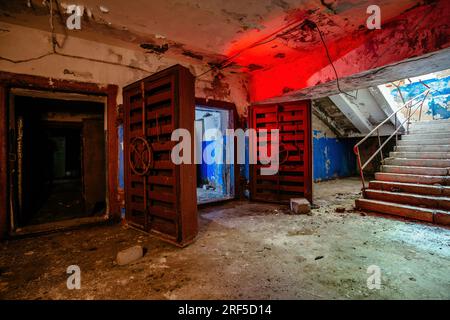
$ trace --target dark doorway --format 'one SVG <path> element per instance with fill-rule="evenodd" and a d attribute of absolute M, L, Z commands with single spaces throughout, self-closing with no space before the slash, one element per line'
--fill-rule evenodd
<path fill-rule="evenodd" d="M 104 123 L 104 103 L 97 102 L 51 99 L 39 97 L 19 96 L 13 96 L 14 115 L 11 119 L 11 126 L 15 131 L 15 140 L 17 158 L 16 162 L 15 189 L 16 207 L 14 218 L 16 227 L 21 227 L 104 214 L 106 206 L 105 138 Z"/>

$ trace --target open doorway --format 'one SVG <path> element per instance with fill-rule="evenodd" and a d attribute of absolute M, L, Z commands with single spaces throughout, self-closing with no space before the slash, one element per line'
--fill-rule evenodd
<path fill-rule="evenodd" d="M 234 117 L 233 110 L 225 108 L 224 109 L 200 104 L 197 104 L 195 109 L 196 151 L 197 157 L 202 157 L 201 164 L 197 164 L 197 203 L 202 204 L 226 200 L 234 198 L 235 192 L 234 185 L 235 181 L 234 164 L 226 164 L 227 153 L 233 152 L 230 148 L 226 139 L 225 134 L 227 129 L 234 129 Z M 214 134 L 215 131 L 223 134 L 219 136 Z M 205 153 L 209 156 L 209 161 L 204 157 Z"/>
<path fill-rule="evenodd" d="M 15 132 L 13 144 L 16 154 L 13 196 L 15 207 L 12 218 L 14 228 L 21 228 L 52 223 L 66 220 L 104 215 L 106 210 L 105 106 L 104 102 L 54 98 L 49 95 L 24 95 L 17 93 L 11 96 L 10 128 Z"/>

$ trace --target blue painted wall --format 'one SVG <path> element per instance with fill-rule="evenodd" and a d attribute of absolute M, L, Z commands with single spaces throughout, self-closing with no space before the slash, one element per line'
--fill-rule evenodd
<path fill-rule="evenodd" d="M 241 168 L 240 174 L 244 176 L 248 182 L 250 180 L 250 176 L 249 151 L 249 137 L 247 136 L 245 136 L 245 165 L 242 165 Z"/>
<path fill-rule="evenodd" d="M 203 183 L 207 181 L 216 185 L 224 185 L 223 176 L 224 164 L 216 164 L 218 163 L 207 164 L 203 161 L 202 161 L 200 173 L 201 177 L 200 178 Z M 202 141 L 202 155 L 207 146 L 217 144 L 214 140 L 212 141 Z M 225 162 L 225 153 L 223 153 L 224 158 L 222 162 Z M 211 156 L 215 157 L 214 150 Z M 226 139 L 224 139 L 224 149 L 225 145 Z"/>
<path fill-rule="evenodd" d="M 118 176 L 119 182 L 119 189 L 124 189 L 124 163 L 123 142 L 123 125 L 119 125 L 118 128 L 118 139 L 119 147 L 118 151 L 119 167 L 119 172 Z M 125 208 L 121 208 L 121 217 L 125 219 Z"/>
<path fill-rule="evenodd" d="M 322 136 L 320 131 L 314 129 L 313 134 L 313 178 L 315 182 L 333 179 L 341 177 L 346 177 L 355 175 L 357 171 L 356 162 L 356 158 L 353 151 L 353 147 L 356 143 L 355 139 L 347 138 L 341 139 Z"/>
<path fill-rule="evenodd" d="M 323 181 L 343 177 L 354 176 L 357 172 L 356 158 L 353 151 L 353 147 L 357 143 L 357 139 L 351 138 L 340 139 L 323 136 L 320 131 L 314 129 L 313 134 L 313 178 L 315 182 Z M 241 167 L 241 175 L 245 176 L 248 181 L 249 179 L 249 145 L 248 136 L 245 139 L 245 146 L 246 164 Z"/>
<path fill-rule="evenodd" d="M 343 139 L 329 138 L 321 134 L 319 130 L 314 130 L 313 135 L 313 178 L 315 182 L 350 176 L 357 174 L 356 158 L 353 152 L 353 147 L 358 140 L 350 138 Z M 204 163 L 201 166 L 201 178 L 208 180 L 214 179 L 218 183 L 223 185 L 223 177 L 222 172 L 223 168 L 223 164 L 214 164 L 208 165 Z M 123 127 L 119 126 L 118 130 L 119 138 L 119 188 L 124 188 L 123 153 L 122 149 L 123 137 Z M 245 176 L 249 181 L 249 147 L 248 136 L 245 139 L 245 154 L 246 164 L 241 166 L 241 174 Z M 203 141 L 202 152 L 207 146 L 215 141 Z M 226 144 L 226 139 L 223 143 Z"/>
<path fill-rule="evenodd" d="M 206 164 L 203 158 L 200 171 L 200 180 L 204 183 L 208 183 L 215 186 L 219 190 L 225 195 L 227 194 L 226 181 L 224 181 L 226 166 L 227 166 L 226 161 L 227 136 L 223 136 L 223 142 L 222 163 L 218 164 L 214 162 L 215 163 L 210 164 Z M 211 145 L 215 145 L 217 141 L 211 140 L 213 141 L 202 141 L 202 155 L 206 148 Z M 234 180 L 234 165 L 230 163 L 230 181 L 233 182 Z M 214 151 L 211 156 L 215 157 Z M 233 185 L 231 187 L 233 190 Z"/>
<path fill-rule="evenodd" d="M 124 163 L 123 144 L 123 125 L 119 125 L 118 128 L 118 132 L 119 152 L 119 157 L 118 155 L 119 161 L 119 188 L 124 189 Z"/>
<path fill-rule="evenodd" d="M 427 100 L 424 105 L 427 114 L 433 116 L 433 119 L 450 119 L 450 109 L 449 105 L 450 99 L 450 76 L 442 78 L 435 78 L 422 81 L 432 89 L 437 91 L 431 92 Z M 419 82 L 402 85 L 400 88 L 403 96 L 406 101 L 411 99 L 425 91 L 426 87 Z M 398 89 L 395 89 L 390 92 L 396 100 L 400 102 L 401 100 Z"/>

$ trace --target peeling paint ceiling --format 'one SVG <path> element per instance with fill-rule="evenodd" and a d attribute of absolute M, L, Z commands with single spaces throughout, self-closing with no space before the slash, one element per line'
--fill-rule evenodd
<path fill-rule="evenodd" d="M 395 32 L 404 33 L 398 39 L 408 42 L 407 49 L 399 47 L 401 60 L 446 47 L 449 41 L 445 33 L 447 27 L 430 30 L 432 34 L 422 33 L 421 37 L 410 37 L 421 24 L 421 15 L 427 15 L 428 7 L 439 3 L 438 17 L 428 15 L 425 28 L 430 21 L 436 21 L 437 26 L 449 16 L 441 8 L 448 8 L 448 0 L 230 0 L 135 0 L 126 2 L 118 0 L 22 0 L 2 0 L 0 4 L 0 20 L 29 27 L 50 31 L 49 16 L 53 12 L 54 32 L 142 51 L 149 54 L 175 57 L 180 60 L 222 67 L 227 66 L 247 72 L 253 76 L 252 101 L 261 101 L 276 97 L 295 94 L 301 97 L 301 89 L 334 81 L 334 75 L 325 71 L 329 65 L 317 27 L 321 31 L 335 62 L 340 59 L 341 68 L 346 68 L 346 77 L 359 72 L 372 69 L 395 62 L 396 50 L 391 50 L 383 55 L 386 46 L 396 46 L 392 39 Z M 65 9 L 70 4 L 83 5 L 84 9 L 81 30 L 67 30 L 65 23 L 68 16 Z M 369 31 L 366 27 L 368 5 L 380 5 L 383 24 L 389 25 L 390 29 Z M 404 16 L 414 19 L 413 30 L 405 30 L 410 23 Z M 372 53 L 369 59 L 364 60 L 364 52 Z M 420 46 L 421 51 L 408 50 Z"/>
<path fill-rule="evenodd" d="M 55 23 L 55 30 L 84 38 L 110 43 L 120 40 L 151 53 L 161 54 L 168 53 L 181 54 L 194 60 L 220 59 L 233 54 L 254 42 L 264 38 L 291 22 L 307 18 L 317 23 L 329 42 L 338 39 L 361 28 L 367 19 L 366 8 L 375 2 L 383 8 L 383 20 L 389 20 L 420 2 L 413 0 L 385 0 L 377 1 L 355 0 L 338 1 L 312 0 L 252 0 L 248 1 L 236 0 L 151 0 L 135 0 L 126 2 L 118 0 L 88 0 L 66 1 L 54 1 Z M 252 71 L 278 63 L 280 59 L 290 59 L 300 52 L 309 53 L 312 47 L 319 45 L 318 35 L 308 30 L 299 30 L 281 36 L 263 50 L 252 50 L 245 54 L 245 59 L 235 59 L 244 64 Z M 1 20 L 49 31 L 49 1 L 36 0 L 24 1 L 9 0 L 0 2 Z M 62 29 L 62 23 L 67 17 L 66 11 L 67 5 L 72 3 L 85 6 L 81 31 L 68 31 Z"/>

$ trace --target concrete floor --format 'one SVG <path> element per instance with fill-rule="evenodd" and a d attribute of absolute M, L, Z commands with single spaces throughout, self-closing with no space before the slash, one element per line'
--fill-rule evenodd
<path fill-rule="evenodd" d="M 63 233 L 0 243 L 0 299 L 266 299 L 382 299 L 429 298 L 450 299 L 450 230 L 442 227 L 362 213 L 353 210 L 354 199 L 358 196 L 360 186 L 358 179 L 352 178 L 315 184 L 315 203 L 321 207 L 314 209 L 311 216 L 288 215 L 285 207 L 270 204 L 234 202 L 202 209 L 200 213 L 200 232 L 195 243 L 184 249 L 176 248 L 137 231 L 119 226 L 103 226 Z M 136 262 L 125 266 L 117 266 L 114 262 L 117 251 L 139 243 L 148 249 L 146 255 Z M 81 290 L 67 290 L 66 285 L 66 268 L 73 263 L 81 267 Z M 381 267 L 381 289 L 368 290 L 366 282 L 368 277 L 367 269 L 371 264 Z"/>
<path fill-rule="evenodd" d="M 46 187 L 49 191 L 43 197 L 42 205 L 27 223 L 27 225 L 35 225 L 71 219 L 84 217 L 90 214 L 85 212 L 84 207 L 83 197 L 81 189 L 81 179 L 77 180 L 66 180 L 63 182 L 54 182 L 51 188 Z"/>
<path fill-rule="evenodd" d="M 220 191 L 214 190 L 205 190 L 202 188 L 197 188 L 197 203 L 200 204 L 208 203 L 218 201 L 225 200 L 230 198 L 231 197 L 227 195 Z"/>

